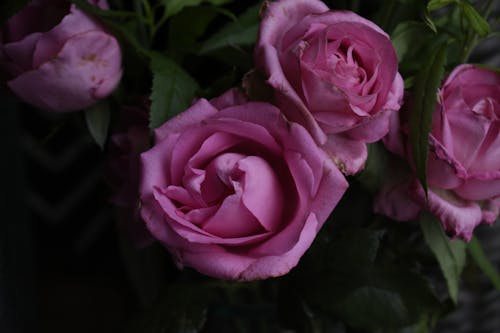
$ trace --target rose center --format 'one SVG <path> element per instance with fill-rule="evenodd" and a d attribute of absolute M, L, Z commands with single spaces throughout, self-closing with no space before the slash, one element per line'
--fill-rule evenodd
<path fill-rule="evenodd" d="M 497 101 L 490 97 L 486 97 L 481 99 L 477 102 L 475 104 L 472 108 L 472 111 L 476 114 L 485 117 L 490 120 L 496 120 L 500 119 L 500 107 Z"/>
<path fill-rule="evenodd" d="M 278 177 L 269 163 L 261 157 L 255 156 L 248 156 L 237 153 L 223 153 L 212 160 L 202 169 L 188 167 L 183 178 L 183 186 L 169 186 L 165 194 L 177 203 L 177 214 L 215 236 L 227 238 L 244 237 L 256 235 L 277 230 L 281 223 L 284 199 L 281 185 Z"/>
<path fill-rule="evenodd" d="M 366 76 L 365 72 L 358 64 L 355 58 L 353 46 L 343 46 L 337 47 L 336 43 L 330 43 L 330 46 L 335 49 L 330 52 L 326 62 L 328 72 L 334 74 L 337 78 L 342 81 L 344 87 L 352 87 L 358 85 L 363 82 Z"/>

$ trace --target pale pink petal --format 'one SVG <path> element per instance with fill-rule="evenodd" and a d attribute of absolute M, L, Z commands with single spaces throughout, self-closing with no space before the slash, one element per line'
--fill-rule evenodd
<path fill-rule="evenodd" d="M 482 211 L 478 204 L 472 201 L 468 201 L 456 196 L 453 192 L 434 188 L 428 189 L 428 199 L 427 203 L 423 189 L 418 181 L 414 181 L 410 187 L 410 191 L 414 199 L 429 210 L 434 215 L 439 219 L 443 227 L 448 234 L 454 237 L 458 237 L 468 242 L 472 237 L 474 228 L 482 222 Z"/>
<path fill-rule="evenodd" d="M 449 88 L 450 91 L 457 87 L 461 87 L 467 85 L 483 84 L 496 85 L 496 86 L 500 85 L 500 75 L 494 71 L 476 66 L 471 64 L 462 64 L 464 65 L 457 66 L 450 74 L 447 78 L 444 84 L 444 87 Z"/>
<path fill-rule="evenodd" d="M 249 156 L 238 161 L 237 166 L 237 170 L 243 173 L 238 181 L 241 183 L 243 193 L 241 198 L 244 205 L 248 210 L 257 220 L 264 229 L 268 231 L 276 231 L 282 222 L 282 212 L 284 208 L 284 194 L 278 177 L 270 165 L 265 160 L 260 157 L 254 156 Z"/>
<path fill-rule="evenodd" d="M 356 174 L 364 168 L 368 153 L 367 148 L 365 143 L 361 141 L 353 140 L 343 135 L 332 135 L 334 134 L 328 136 L 328 141 L 323 147 L 337 165 L 342 172 L 348 175 Z"/>
<path fill-rule="evenodd" d="M 456 160 L 452 156 L 431 134 L 429 137 L 429 149 L 427 171 L 428 177 L 428 183 L 432 186 L 444 189 L 454 189 L 463 184 L 464 180 L 467 176 L 467 172 L 463 166 Z"/>
<path fill-rule="evenodd" d="M 484 200 L 500 196 L 500 170 L 488 173 L 472 174 L 464 181 L 462 185 L 454 189 L 454 193 L 455 192 L 462 197 L 469 200 Z"/>
<path fill-rule="evenodd" d="M 74 111 L 82 109 L 91 105 L 104 95 L 111 93 L 118 83 L 121 75 L 121 55 L 119 45 L 115 38 L 105 33 L 97 31 L 93 31 L 75 36 L 67 41 L 58 55 L 38 68 L 24 73 L 8 82 L 9 87 L 20 97 L 28 103 L 53 111 Z"/>
<path fill-rule="evenodd" d="M 391 117 L 392 114 L 397 114 L 397 112 L 391 111 L 382 111 L 367 119 L 361 120 L 358 125 L 357 125 L 345 133 L 350 139 L 369 143 L 377 141 L 385 136 L 389 132 Z"/>
<path fill-rule="evenodd" d="M 72 4 L 69 13 L 64 17 L 60 23 L 53 28 L 42 35 L 38 42 L 34 53 L 32 67 L 36 68 L 48 61 L 53 57 L 57 55 L 67 41 L 77 35 L 92 31 L 102 31 L 103 29 L 96 21 L 77 8 L 75 4 Z M 93 50 L 91 47 L 87 50 Z"/>
<path fill-rule="evenodd" d="M 210 232 L 213 235 L 223 238 L 233 238 L 257 235 L 262 233 L 265 231 L 252 213 L 247 208 L 242 201 L 241 193 L 236 193 L 225 198 L 215 214 L 203 223 L 203 230 Z"/>

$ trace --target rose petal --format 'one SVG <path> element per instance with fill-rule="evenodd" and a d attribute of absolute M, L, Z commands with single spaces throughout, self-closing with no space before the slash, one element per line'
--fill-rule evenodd
<path fill-rule="evenodd" d="M 345 135 L 349 137 L 354 140 L 365 142 L 373 142 L 377 141 L 383 137 L 389 132 L 390 124 L 390 120 L 391 114 L 397 112 L 391 111 L 382 111 L 367 119 L 362 120 L 358 125 L 349 130 Z"/>
<path fill-rule="evenodd" d="M 252 263 L 243 271 L 239 274 L 238 279 L 244 281 L 248 281 L 258 279 L 262 279 L 270 277 L 275 277 L 283 275 L 287 273 L 298 264 L 299 260 L 311 245 L 318 231 L 321 227 L 322 223 L 319 223 L 313 212 L 307 218 L 297 240 L 291 248 L 286 252 L 276 256 L 271 255 L 259 258 Z"/>
<path fill-rule="evenodd" d="M 478 117 L 471 112 L 463 112 L 459 114 L 452 112 L 453 113 L 448 112 L 447 117 L 453 139 L 453 155 L 456 160 L 460 161 L 463 166 L 467 169 L 474 161 L 477 157 L 477 154 L 487 135 L 491 122 L 484 118 Z"/>
<path fill-rule="evenodd" d="M 464 181 L 462 185 L 454 189 L 455 194 L 456 193 L 465 199 L 472 200 L 484 200 L 496 197 L 500 195 L 500 170 L 495 172 L 479 174 L 471 174 L 468 179 Z"/>
<path fill-rule="evenodd" d="M 374 212 L 380 214 L 387 216 L 397 221 L 408 221 L 417 219 L 420 212 L 421 208 L 409 194 L 409 186 L 412 181 L 413 180 L 409 179 L 408 180 L 390 181 L 384 184 L 374 200 Z"/>
<path fill-rule="evenodd" d="M 68 40 L 57 56 L 37 69 L 26 72 L 8 82 L 9 87 L 20 97 L 28 103 L 53 111 L 73 111 L 82 109 L 96 102 L 98 98 L 110 93 L 118 84 L 121 73 L 121 55 L 119 45 L 115 38 L 103 32 L 94 31 L 77 35 Z"/>
<path fill-rule="evenodd" d="M 500 170 L 500 120 L 492 122 L 479 150 L 477 153 L 477 157 L 473 160 L 469 167 L 469 172 L 478 173 L 487 172 L 496 170 Z"/>
<path fill-rule="evenodd" d="M 393 83 L 387 97 L 385 105 L 380 109 L 385 110 L 399 110 L 403 103 L 404 91 L 404 83 L 403 79 L 399 73 L 396 73 Z"/>
<path fill-rule="evenodd" d="M 168 197 L 165 192 L 158 188 L 155 188 L 153 194 L 154 198 L 149 200 L 146 198 L 142 201 L 151 206 L 151 200 L 155 200 L 155 206 L 160 209 L 160 214 L 164 215 L 165 219 L 164 223 L 186 240 L 192 243 L 230 245 L 236 245 L 243 246 L 260 242 L 270 236 L 270 234 L 260 229 L 260 225 L 253 220 L 253 216 L 242 206 L 240 197 L 233 197 L 229 199 L 228 203 L 217 208 L 217 212 L 213 215 L 209 221 L 205 220 L 202 224 L 195 215 L 195 222 L 188 219 L 191 215 L 185 213 L 172 202 Z M 208 228 L 213 231 L 217 232 L 222 225 L 235 221 L 239 224 L 233 229 L 242 230 L 241 226 L 248 228 L 255 226 L 260 232 L 246 236 L 226 237 L 214 234 L 204 228 L 211 224 Z M 233 230 L 232 225 L 228 225 L 228 230 Z M 230 215 L 236 212 L 241 215 Z M 142 216 L 147 218 L 151 219 L 151 216 Z M 239 212 L 239 208 L 244 209 Z"/>
<path fill-rule="evenodd" d="M 242 185 L 242 202 L 248 210 L 257 220 L 266 231 L 276 231 L 282 222 L 282 214 L 284 202 L 284 195 L 282 191 L 282 187 L 277 176 L 271 166 L 262 158 L 255 156 L 249 156 L 238 161 L 237 167 L 243 174 L 239 181 Z"/>
<path fill-rule="evenodd" d="M 242 159 L 245 158 L 245 155 L 234 153 L 225 153 L 218 156 L 206 167 L 206 176 L 203 183 L 201 185 L 201 192 L 203 198 L 207 204 L 214 204 L 223 198 L 224 195 L 228 195 L 234 192 L 232 177 L 237 167 L 237 163 Z"/>
<path fill-rule="evenodd" d="M 210 104 L 211 104 L 216 108 L 220 110 L 224 109 L 231 106 L 240 105 L 248 102 L 248 98 L 240 89 L 236 88 L 232 88 L 220 96 L 217 97 L 210 100 Z"/>
<path fill-rule="evenodd" d="M 500 76 L 494 71 L 476 66 L 471 64 L 464 64 L 456 67 L 450 74 L 443 85 L 447 88 L 446 91 L 453 92 L 455 88 L 470 85 L 482 84 L 486 84 L 496 86 L 500 85 Z M 445 98 L 448 96 L 444 96 Z"/>
<path fill-rule="evenodd" d="M 431 134 L 429 137 L 429 150 L 427 172 L 428 176 L 427 178 L 430 185 L 438 188 L 447 189 L 453 189 L 461 185 L 467 176 L 467 172 L 461 164 L 456 160 L 452 156 L 445 147 L 442 146 Z"/>
<path fill-rule="evenodd" d="M 363 169 L 368 155 L 366 144 L 360 141 L 353 140 L 343 135 L 330 135 L 327 142 L 323 147 L 332 158 L 342 172 L 348 175 L 351 175 L 355 174 Z"/>
<path fill-rule="evenodd" d="M 36 68 L 48 61 L 53 57 L 57 55 L 67 41 L 79 34 L 82 34 L 91 31 L 102 31 L 103 29 L 96 21 L 77 8 L 75 4 L 72 4 L 68 14 L 63 18 L 61 22 L 42 35 L 38 42 L 34 53 L 32 67 Z M 90 48 L 87 50 L 97 50 L 94 48 Z"/>
<path fill-rule="evenodd" d="M 263 18 L 260 26 L 259 37 L 255 50 L 255 59 L 256 67 L 262 71 L 268 78 L 268 84 L 276 89 L 276 102 L 281 106 L 283 110 L 287 110 L 287 116 L 290 120 L 298 122 L 305 125 L 309 130 L 317 142 L 323 143 L 326 139 L 325 135 L 319 127 L 308 110 L 287 79 L 282 69 L 279 58 L 278 49 L 279 47 L 278 42 L 286 31 L 305 15 L 324 12 L 328 10 L 325 4 L 320 1 L 307 1 L 303 0 L 297 1 L 286 0 L 277 2 L 269 3 L 263 13 Z"/>
<path fill-rule="evenodd" d="M 405 157 L 406 153 L 404 137 L 404 133 L 402 132 L 400 120 L 401 114 L 398 112 L 391 112 L 389 115 L 389 130 L 387 134 L 382 139 L 385 147 L 391 152 L 401 157 Z"/>
<path fill-rule="evenodd" d="M 180 184 L 180 182 L 174 182 L 169 169 L 165 167 L 172 163 L 171 151 L 181 135 L 177 133 L 172 133 L 171 135 L 161 142 L 161 144 L 157 144 L 150 149 L 140 155 L 141 165 L 141 171 L 142 179 L 140 185 L 140 192 L 145 196 L 152 196 L 154 187 L 165 188 L 170 185 L 176 184 Z"/>
<path fill-rule="evenodd" d="M 42 33 L 32 33 L 21 40 L 17 42 L 9 43 L 5 45 L 0 45 L 0 51 L 3 51 L 5 56 L 9 57 L 8 61 L 5 62 L 8 67 L 7 70 L 11 75 L 15 76 L 19 75 L 24 72 L 33 68 L 32 65 L 33 53 L 35 49 L 36 45 L 38 41 L 42 35 Z"/>
<path fill-rule="evenodd" d="M 455 236 L 467 241 L 471 239 L 474 228 L 482 221 L 482 213 L 480 207 L 474 202 L 464 200 L 456 196 L 453 192 L 431 188 L 428 191 L 428 200 L 426 205 L 426 198 L 423 190 L 418 181 L 414 181 L 410 187 L 410 191 L 414 199 L 424 206 L 439 219 L 444 229 L 450 234 L 455 237 Z"/>
<path fill-rule="evenodd" d="M 313 14 L 322 13 L 328 11 L 329 9 L 324 3 L 318 0 L 284 0 L 280 1 L 272 2 L 267 3 L 262 13 L 262 18 L 259 33 L 259 43 L 256 48 L 276 45 L 281 38 L 283 34 L 309 14 Z"/>

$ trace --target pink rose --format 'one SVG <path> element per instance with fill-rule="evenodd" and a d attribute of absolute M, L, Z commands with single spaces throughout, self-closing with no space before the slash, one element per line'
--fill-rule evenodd
<path fill-rule="evenodd" d="M 444 228 L 450 234 L 469 241 L 474 229 L 481 222 L 492 223 L 497 219 L 500 207 L 500 73 L 471 65 L 460 65 L 451 73 L 439 91 L 439 99 L 433 116 L 432 127 L 429 137 L 428 183 L 429 187 L 427 204 L 423 189 L 415 178 L 406 186 L 391 184 L 393 195 L 380 195 L 377 200 L 376 209 L 382 213 L 400 219 L 403 210 L 413 211 L 410 217 L 415 217 L 421 209 L 427 209 L 439 218 Z M 401 123 L 394 117 L 390 135 L 383 140 L 390 150 L 411 159 L 407 140 L 407 122 Z M 388 194 L 388 186 L 382 190 Z"/>
<path fill-rule="evenodd" d="M 33 0 L 17 14 L 9 19 L 0 33 L 0 65 L 12 78 L 7 84 L 15 94 L 28 103 L 40 108 L 52 111 L 76 111 L 87 107 L 110 94 L 118 84 L 121 77 L 121 52 L 117 40 L 104 30 L 102 26 L 68 1 L 56 0 Z M 106 0 L 88 1 L 104 9 L 108 6 Z"/>
<path fill-rule="evenodd" d="M 343 11 L 332 11 L 320 0 L 283 0 L 268 3 L 261 22 L 259 39 L 256 46 L 255 59 L 257 67 L 266 75 L 268 84 L 275 89 L 275 102 L 290 120 L 303 124 L 311 133 L 318 143 L 325 147 L 344 171 L 349 174 L 354 174 L 363 168 L 367 155 L 366 143 L 378 140 L 388 132 L 390 114 L 400 109 L 404 87 L 402 79 L 398 72 L 398 60 L 388 35 L 375 24 L 351 12 Z"/>
<path fill-rule="evenodd" d="M 268 103 L 246 102 L 236 91 L 232 90 L 212 102 L 201 99 L 183 113 L 172 119 L 156 130 L 156 143 L 153 148 L 142 154 L 141 213 L 150 231 L 171 252 L 178 266 L 190 266 L 204 274 L 223 279 L 250 280 L 279 276 L 287 273 L 296 265 L 347 188 L 348 184 L 336 166 L 316 144 L 308 132 L 301 125 L 287 122 L 278 109 Z"/>

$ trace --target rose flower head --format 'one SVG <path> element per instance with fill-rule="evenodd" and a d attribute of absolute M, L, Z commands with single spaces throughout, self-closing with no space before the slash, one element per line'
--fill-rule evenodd
<path fill-rule="evenodd" d="M 472 65 L 460 65 L 452 71 L 439 91 L 437 104 L 433 115 L 431 131 L 429 138 L 429 155 L 427 168 L 428 202 L 420 183 L 413 177 L 402 186 L 395 184 L 386 186 L 376 200 L 376 210 L 395 219 L 404 220 L 414 217 L 423 209 L 430 211 L 439 219 L 447 233 L 469 241 L 475 227 L 482 222 L 493 223 L 498 217 L 500 206 L 500 73 L 493 70 L 482 68 Z M 392 122 L 390 134 L 384 139 L 385 147 L 411 161 L 411 153 L 407 139 L 408 125 L 405 119 L 401 120 L 395 117 Z M 404 213 L 403 210 L 413 212 L 413 214 Z"/>
<path fill-rule="evenodd" d="M 345 173 L 354 174 L 363 168 L 367 155 L 366 143 L 378 140 L 388 132 L 390 115 L 401 107 L 404 86 L 402 78 L 399 74 L 397 57 L 388 35 L 374 23 L 348 11 L 332 11 L 320 0 L 283 0 L 274 2 L 269 2 L 264 10 L 255 55 L 256 66 L 265 76 L 269 85 L 275 90 L 274 101 L 290 120 L 303 124 L 311 133 L 318 143 L 325 147 Z"/>
<path fill-rule="evenodd" d="M 80 10 L 69 1 L 59 0 L 33 0 L 19 12 L 8 20 L 0 32 L 0 66 L 11 77 L 7 84 L 14 93 L 24 101 L 41 109 L 60 112 L 80 110 L 109 95 L 119 83 L 122 74 L 121 65 L 121 51 L 117 40 L 104 29 L 100 24 Z M 88 0 L 92 4 L 106 10 L 108 6 L 105 0 Z"/>
<path fill-rule="evenodd" d="M 190 266 L 204 274 L 223 279 L 240 280 L 262 279 L 286 274 L 296 265 L 349 185 L 331 159 L 317 145 L 305 128 L 298 124 L 288 122 L 276 107 L 268 103 L 248 102 L 234 89 L 210 102 L 202 98 L 187 110 L 156 129 L 156 142 L 153 148 L 142 154 L 141 215 L 151 232 L 171 253 L 179 267 Z"/>

